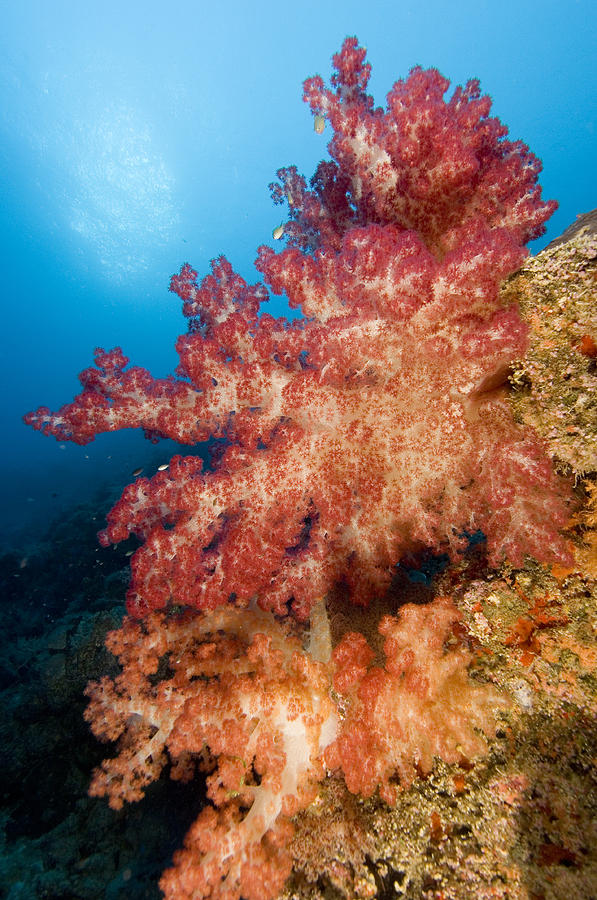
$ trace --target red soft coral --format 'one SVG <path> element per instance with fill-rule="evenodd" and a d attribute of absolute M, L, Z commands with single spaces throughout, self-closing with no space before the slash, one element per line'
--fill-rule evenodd
<path fill-rule="evenodd" d="M 140 425 L 152 439 L 165 435 L 190 444 L 214 435 L 229 442 L 214 471 L 203 472 L 197 457 L 174 457 L 168 471 L 132 483 L 109 515 L 102 542 L 120 541 L 133 531 L 144 543 L 133 558 L 128 608 L 137 617 L 173 602 L 207 610 L 231 600 L 244 605 L 252 599 L 281 614 L 291 601 L 296 615 L 305 619 L 315 598 L 343 579 L 356 603 L 387 586 L 393 567 L 405 552 L 422 547 L 457 555 L 466 543 L 465 532 L 484 531 L 492 564 L 508 556 L 516 565 L 527 552 L 543 560 L 569 559 L 559 529 L 567 518 L 567 488 L 553 473 L 542 444 L 531 430 L 515 424 L 501 392 L 511 361 L 525 352 L 526 331 L 516 308 L 501 305 L 497 287 L 525 258 L 524 242 L 537 235 L 554 205 L 541 202 L 536 180 L 540 165 L 524 145 L 505 141 L 505 127 L 488 116 L 490 104 L 473 81 L 444 101 L 448 83 L 435 71 L 416 70 L 392 88 L 385 113 L 365 93 L 369 70 L 355 39 L 348 39 L 337 57 L 332 92 L 316 77 L 305 84 L 305 96 L 316 114 L 325 114 L 335 131 L 330 146 L 333 160 L 319 166 L 310 191 L 295 170 L 285 170 L 274 194 L 290 203 L 289 246 L 277 256 L 269 247 L 260 247 L 258 265 L 274 293 L 284 292 L 306 318 L 293 324 L 257 313 L 267 293 L 263 285 L 249 287 L 223 257 L 212 264 L 212 273 L 198 285 L 195 272 L 186 264 L 170 285 L 182 298 L 191 327 L 177 342 L 180 363 L 176 378 L 154 380 L 143 368 L 128 369 L 121 351 L 97 351 L 97 368 L 82 373 L 83 394 L 53 416 L 45 407 L 26 417 L 39 430 L 83 443 L 101 431 Z"/>

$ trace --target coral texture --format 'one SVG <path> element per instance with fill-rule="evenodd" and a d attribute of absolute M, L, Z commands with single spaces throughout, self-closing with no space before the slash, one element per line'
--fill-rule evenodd
<path fill-rule="evenodd" d="M 597 227 L 591 234 L 585 226 L 566 242 L 547 247 L 537 256 L 527 260 L 520 271 L 503 286 L 503 299 L 518 301 L 522 316 L 530 325 L 529 346 L 524 358 L 514 367 L 513 382 L 517 389 L 511 397 L 516 418 L 533 427 L 546 440 L 549 454 L 576 474 L 587 474 L 597 470 L 597 394 L 595 390 L 595 376 L 597 372 Z"/>
<path fill-rule="evenodd" d="M 203 472 L 197 457 L 174 457 L 169 470 L 131 483 L 109 515 L 102 542 L 119 542 L 133 532 L 144 542 L 133 558 L 128 610 L 137 617 L 173 603 L 209 610 L 232 599 L 243 605 L 256 597 L 262 607 L 307 618 L 313 600 L 342 578 L 358 604 L 387 587 L 393 567 L 404 553 L 422 546 L 458 555 L 466 544 L 465 532 L 484 531 L 492 564 L 506 557 L 518 565 L 526 553 L 542 559 L 570 558 L 558 530 L 566 519 L 566 488 L 556 479 L 541 442 L 532 430 L 515 424 L 500 391 L 512 360 L 525 352 L 527 330 L 515 306 L 501 303 L 498 284 L 525 259 L 524 243 L 540 233 L 555 204 L 542 202 L 536 182 L 540 164 L 523 144 L 506 141 L 504 125 L 488 116 L 490 101 L 473 81 L 444 101 L 448 83 L 437 71 L 414 71 L 391 89 L 385 113 L 364 93 L 370 69 L 355 39 L 348 39 L 334 62 L 333 92 L 317 77 L 305 83 L 305 96 L 316 115 L 326 115 L 335 131 L 329 148 L 334 160 L 320 164 L 310 190 L 294 170 L 282 170 L 275 198 L 287 197 L 292 217 L 286 229 L 289 246 L 277 255 L 268 247 L 260 247 L 258 265 L 271 289 L 286 296 L 307 317 L 293 324 L 257 312 L 268 294 L 264 285 L 249 287 L 222 256 L 201 284 L 188 264 L 170 285 L 182 297 L 190 331 L 176 342 L 180 360 L 176 378 L 154 379 L 144 368 L 129 368 L 120 349 L 96 352 L 96 367 L 81 373 L 82 394 L 54 415 L 43 407 L 25 417 L 29 424 L 60 439 L 86 443 L 101 431 L 141 426 L 152 440 L 165 435 L 190 445 L 214 435 L 230 442 L 214 472 Z"/>

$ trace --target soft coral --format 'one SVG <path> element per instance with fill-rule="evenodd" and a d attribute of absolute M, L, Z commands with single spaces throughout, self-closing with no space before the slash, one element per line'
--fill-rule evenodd
<path fill-rule="evenodd" d="M 290 202 L 289 246 L 279 254 L 261 246 L 257 265 L 274 293 L 285 293 L 306 318 L 294 323 L 257 313 L 268 292 L 263 285 L 248 286 L 222 256 L 201 284 L 188 264 L 170 285 L 182 298 L 191 327 L 178 341 L 179 377 L 155 380 L 144 369 L 129 369 L 120 350 L 97 354 L 98 368 L 83 372 L 83 394 L 54 416 L 44 407 L 26 418 L 35 428 L 83 443 L 101 431 L 140 425 L 152 439 L 165 435 L 190 444 L 214 434 L 230 442 L 213 472 L 203 472 L 197 458 L 174 457 L 168 471 L 130 485 L 109 515 L 102 541 L 120 541 L 132 531 L 145 542 L 133 558 L 129 610 L 137 616 L 173 603 L 208 609 L 230 600 L 244 605 L 256 596 L 263 607 L 284 613 L 290 600 L 298 617 L 307 618 L 312 602 L 342 578 L 360 604 L 385 587 L 401 554 L 421 546 L 457 555 L 466 543 L 465 532 L 484 531 L 492 564 L 506 556 L 518 564 L 526 552 L 544 560 L 567 560 L 567 549 L 559 531 L 567 516 L 568 487 L 554 475 L 542 445 L 532 430 L 515 424 L 501 392 L 511 361 L 525 352 L 526 330 L 516 308 L 500 303 L 498 286 L 525 258 L 524 242 L 539 233 L 554 204 L 542 203 L 536 181 L 540 165 L 523 144 L 506 142 L 504 126 L 488 116 L 489 102 L 472 82 L 445 102 L 446 81 L 436 72 L 416 70 L 391 90 L 385 113 L 364 93 L 369 69 L 354 39 L 348 39 L 336 59 L 335 94 L 318 77 L 306 83 L 305 94 L 315 113 L 326 113 L 335 131 L 330 147 L 334 160 L 318 171 L 311 192 L 295 170 L 286 170 L 274 196 Z"/>

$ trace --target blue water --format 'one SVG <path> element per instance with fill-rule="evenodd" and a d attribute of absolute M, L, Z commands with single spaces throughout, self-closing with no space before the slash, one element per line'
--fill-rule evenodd
<path fill-rule="evenodd" d="M 177 297 L 167 292 L 169 276 L 188 260 L 202 275 L 211 258 L 224 251 L 237 270 L 251 282 L 258 278 L 252 264 L 258 244 L 270 241 L 281 212 L 272 205 L 267 187 L 277 168 L 294 162 L 308 177 L 325 153 L 326 137 L 314 134 L 311 115 L 301 100 L 302 79 L 317 72 L 329 79 L 331 57 L 347 34 L 357 34 L 373 67 L 370 89 L 380 105 L 393 82 L 416 64 L 438 67 L 455 84 L 477 76 L 494 99 L 494 112 L 544 160 L 543 195 L 561 203 L 536 251 L 583 212 L 597 206 L 595 176 L 597 118 L 594 7 L 590 2 L 460 2 L 452 5 L 429 0 L 378 2 L 227 3 L 225 7 L 193 0 L 164 2 L 59 0 L 1 0 L 0 5 L 0 216 L 2 268 L 2 339 L 0 345 L 2 404 L 0 547 L 24 548 L 73 502 L 88 502 L 99 487 L 117 494 L 138 465 L 169 458 L 172 450 L 129 433 L 103 436 L 85 448 L 58 444 L 23 426 L 20 415 L 42 404 L 55 409 L 77 393 L 76 373 L 91 363 L 93 347 L 121 345 L 132 360 L 163 376 L 175 367 L 174 339 L 184 327 Z"/>

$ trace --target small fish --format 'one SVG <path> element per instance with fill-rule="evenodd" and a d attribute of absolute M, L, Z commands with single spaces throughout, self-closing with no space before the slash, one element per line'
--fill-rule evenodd
<path fill-rule="evenodd" d="M 314 131 L 318 134 L 322 134 L 325 128 L 325 116 L 321 114 L 317 114 L 314 119 Z"/>
<path fill-rule="evenodd" d="M 138 467 L 131 473 L 133 477 L 138 477 L 143 471 L 143 467 Z"/>
<path fill-rule="evenodd" d="M 281 239 L 284 233 L 284 226 L 282 222 L 280 225 L 273 229 L 272 236 L 275 241 Z"/>
<path fill-rule="evenodd" d="M 157 468 L 158 471 L 162 471 L 166 470 L 169 466 L 169 463 L 166 463 L 159 465 Z"/>

